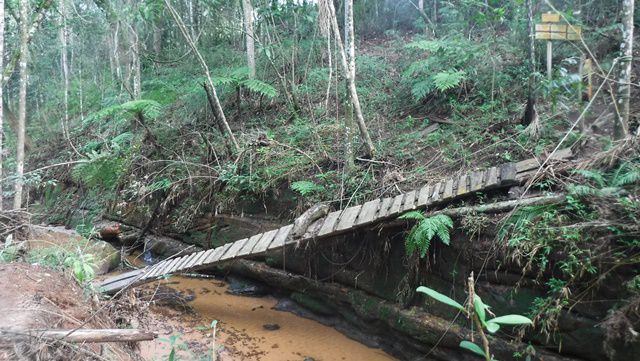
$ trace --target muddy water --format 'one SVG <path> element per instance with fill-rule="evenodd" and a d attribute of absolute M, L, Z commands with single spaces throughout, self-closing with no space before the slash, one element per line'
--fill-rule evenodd
<path fill-rule="evenodd" d="M 211 355 L 211 331 L 202 329 L 213 320 L 219 320 L 216 340 L 221 360 L 300 361 L 310 358 L 316 361 L 327 360 L 378 361 L 395 359 L 381 350 L 370 348 L 348 338 L 334 329 L 323 325 L 317 322 L 299 317 L 291 313 L 273 310 L 277 300 L 269 296 L 260 298 L 236 296 L 227 293 L 228 285 L 220 280 L 175 277 L 161 282 L 178 291 L 188 300 L 187 304 L 195 313 L 161 310 L 156 308 L 156 312 L 169 312 L 156 330 L 165 338 L 180 331 L 182 335 L 177 343 L 186 343 L 189 347 L 189 351 L 181 351 L 182 359 L 202 359 L 207 355 Z M 149 359 L 165 359 L 170 351 L 169 343 L 165 340 L 158 340 L 141 344 L 142 355 Z M 265 324 L 277 324 L 279 329 L 271 331 L 264 328 Z M 144 287 L 158 287 L 151 284 Z"/>

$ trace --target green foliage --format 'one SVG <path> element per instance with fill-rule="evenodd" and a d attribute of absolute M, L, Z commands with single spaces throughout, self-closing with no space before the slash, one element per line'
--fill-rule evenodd
<path fill-rule="evenodd" d="M 442 214 L 430 217 L 425 217 L 421 212 L 413 211 L 404 214 L 397 218 L 401 219 L 418 221 L 413 227 L 405 239 L 405 247 L 407 255 L 412 255 L 418 250 L 421 258 L 425 257 L 429 249 L 432 240 L 436 235 L 444 245 L 449 245 L 450 239 L 450 229 L 453 228 L 453 220 L 448 216 Z"/>
<path fill-rule="evenodd" d="M 110 119 L 116 119 L 123 116 L 127 117 L 134 116 L 141 116 L 145 119 L 152 120 L 159 118 L 163 110 L 161 104 L 153 100 L 140 99 L 106 107 L 86 117 L 83 123 L 83 127 L 87 127 L 93 124 Z"/>
<path fill-rule="evenodd" d="M 32 249 L 26 253 L 25 260 L 30 263 L 34 263 L 57 270 L 70 269 L 72 273 L 79 283 L 83 284 L 92 280 L 95 276 L 95 259 L 93 254 L 86 253 L 84 249 L 80 247 L 72 248 L 65 248 L 57 245 L 48 247 Z M 85 244 L 90 241 L 84 240 Z"/>
<path fill-rule="evenodd" d="M 465 71 L 444 71 L 436 74 L 433 78 L 433 82 L 436 89 L 442 92 L 452 89 L 458 86 L 464 80 L 465 76 Z"/>
<path fill-rule="evenodd" d="M 455 308 L 463 312 L 470 319 L 476 317 L 482 327 L 491 333 L 495 333 L 500 329 L 500 325 L 508 325 L 512 326 L 519 325 L 532 325 L 533 323 L 530 319 L 524 316 L 515 314 L 500 316 L 487 320 L 486 317 L 490 306 L 486 305 L 478 295 L 474 295 L 472 312 L 475 314 L 468 314 L 464 306 L 452 299 L 430 288 L 424 286 L 420 286 L 416 290 L 429 296 L 437 301 Z M 459 346 L 476 354 L 483 357 L 487 360 L 493 360 L 490 354 L 486 354 L 484 350 L 479 346 L 472 342 L 464 340 Z"/>
<path fill-rule="evenodd" d="M 88 158 L 84 160 L 73 168 L 72 173 L 74 180 L 83 184 L 89 187 L 99 187 L 105 189 L 112 189 L 117 183 L 124 170 L 124 159 L 109 152 L 96 153 L 95 151 L 88 154 Z"/>
<path fill-rule="evenodd" d="M 291 183 L 291 189 L 297 192 L 304 197 L 305 196 L 312 195 L 319 192 L 323 192 L 325 189 L 324 187 L 315 183 L 311 181 L 305 181 L 298 181 Z"/>
<path fill-rule="evenodd" d="M 248 67 L 241 67 L 236 69 L 228 70 L 225 75 L 212 77 L 212 80 L 215 86 L 224 85 L 228 85 L 234 87 L 244 88 L 256 94 L 270 98 L 274 98 L 278 95 L 278 91 L 274 87 L 269 84 L 257 79 L 249 79 L 250 71 Z"/>

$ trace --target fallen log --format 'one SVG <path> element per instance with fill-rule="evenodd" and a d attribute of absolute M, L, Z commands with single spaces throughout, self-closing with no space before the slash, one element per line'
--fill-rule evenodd
<path fill-rule="evenodd" d="M 136 329 L 68 329 L 66 330 L 38 330 L 8 331 L 6 330 L 0 331 L 0 334 L 7 337 L 29 337 L 46 339 L 51 340 L 62 340 L 66 342 L 79 343 L 95 343 L 118 342 L 132 342 L 153 340 L 157 337 L 157 333 L 143 331 Z"/>

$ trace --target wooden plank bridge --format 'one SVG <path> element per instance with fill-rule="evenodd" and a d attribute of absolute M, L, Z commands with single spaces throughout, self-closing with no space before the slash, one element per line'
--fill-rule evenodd
<path fill-rule="evenodd" d="M 164 260 L 152 265 L 107 279 L 97 285 L 102 292 L 113 294 L 124 288 L 154 281 L 165 275 L 190 272 L 207 268 L 217 263 L 228 261 L 238 258 L 262 255 L 266 253 L 282 249 L 293 244 L 325 239 L 386 220 L 394 218 L 407 211 L 421 210 L 430 206 L 441 205 L 477 192 L 483 192 L 517 185 L 531 176 L 541 164 L 539 159 L 530 159 L 516 163 L 507 163 L 500 166 L 468 173 L 426 185 L 420 189 L 400 194 L 394 197 L 381 198 L 330 213 L 312 223 L 301 238 L 293 239 L 290 235 L 294 224 L 288 225 L 214 248 Z M 571 151 L 567 149 L 556 153 L 553 159 L 564 159 L 571 156 Z"/>

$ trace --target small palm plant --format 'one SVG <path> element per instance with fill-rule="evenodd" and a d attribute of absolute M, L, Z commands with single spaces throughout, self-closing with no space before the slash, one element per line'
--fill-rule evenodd
<path fill-rule="evenodd" d="M 490 310 L 490 306 L 486 305 L 479 296 L 475 294 L 473 272 L 468 280 L 469 294 L 469 300 L 473 300 L 466 307 L 445 295 L 425 286 L 418 287 L 417 291 L 425 294 L 437 301 L 455 308 L 462 312 L 464 315 L 474 323 L 483 343 L 482 347 L 472 341 L 464 340 L 460 342 L 459 346 L 482 357 L 487 361 L 496 361 L 490 351 L 489 342 L 485 334 L 485 330 L 492 334 L 496 333 L 500 329 L 501 325 L 530 325 L 534 323 L 528 318 L 524 316 L 515 314 L 506 315 L 487 319 L 487 314 L 493 315 Z"/>

